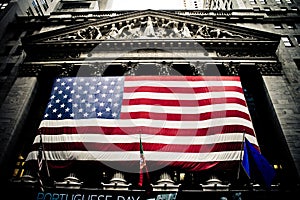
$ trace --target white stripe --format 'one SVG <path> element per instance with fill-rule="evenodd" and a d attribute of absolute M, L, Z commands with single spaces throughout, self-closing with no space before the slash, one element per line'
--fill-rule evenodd
<path fill-rule="evenodd" d="M 124 80 L 124 87 L 139 87 L 143 86 L 158 87 L 168 87 L 173 88 L 171 87 L 188 88 L 202 87 L 221 86 L 232 86 L 241 87 L 241 82 L 239 81 L 226 81 L 222 80 L 212 81 L 200 81 L 202 80 L 196 81 L 174 81 L 154 80 L 149 80 L 141 81 L 143 80 L 137 81 Z"/>
<path fill-rule="evenodd" d="M 243 142 L 243 133 L 225 133 L 223 134 L 218 134 L 203 136 L 171 136 L 157 135 L 141 134 L 141 139 L 142 137 L 143 142 L 148 143 L 157 144 L 155 143 L 166 144 L 193 145 L 199 145 L 212 144 L 234 142 Z M 71 134 L 49 135 L 43 135 L 43 144 L 50 143 L 73 143 L 77 142 L 88 143 L 112 143 L 110 144 L 116 143 L 120 143 L 124 144 L 129 143 L 139 143 L 139 135 L 134 134 L 130 135 L 115 135 L 93 134 L 86 133 L 84 134 Z M 255 137 L 247 134 L 247 138 L 252 144 L 258 145 L 257 141 Z M 39 143 L 37 135 L 33 143 Z"/>
<path fill-rule="evenodd" d="M 40 124 L 40 128 L 45 127 L 80 127 L 88 126 L 111 127 L 134 127 L 141 126 L 157 128 L 161 128 L 184 129 L 193 129 L 208 128 L 217 126 L 236 125 L 243 125 L 252 129 L 253 127 L 251 121 L 242 118 L 236 117 L 227 117 L 225 118 L 221 118 L 211 119 L 199 121 L 169 121 L 163 120 L 141 119 L 131 119 L 119 120 L 92 118 L 94 119 L 74 119 L 52 120 L 43 120 Z"/>
<path fill-rule="evenodd" d="M 210 112 L 224 111 L 224 116 L 222 117 L 226 117 L 226 112 L 227 110 L 240 111 L 245 113 L 249 115 L 249 112 L 247 107 L 239 104 L 227 103 L 225 104 L 218 104 L 210 105 L 189 107 L 173 106 L 148 105 L 136 105 L 122 106 L 121 111 L 121 113 L 140 112 L 162 113 L 165 114 L 198 114 Z"/>
<path fill-rule="evenodd" d="M 102 152 L 96 151 L 45 151 L 46 158 L 49 162 L 49 160 L 57 160 L 61 161 L 66 160 L 71 160 L 94 161 L 138 161 L 140 158 L 140 151 L 112 151 L 114 152 L 106 151 Z M 242 151 L 225 151 L 219 152 L 197 153 L 190 153 L 166 152 L 152 151 L 143 152 L 147 161 L 163 161 L 170 162 L 174 161 L 183 162 L 200 162 L 223 161 L 236 161 L 240 160 L 240 158 Z M 33 151 L 28 154 L 26 161 L 31 160 L 36 160 L 37 152 Z"/>
<path fill-rule="evenodd" d="M 136 92 L 132 93 L 124 93 L 123 95 L 123 99 L 135 99 L 144 98 L 149 99 L 168 100 L 179 100 L 177 101 L 184 100 L 203 100 L 205 99 L 212 100 L 212 103 L 214 98 L 228 98 L 232 97 L 237 98 L 244 100 L 244 94 L 239 92 L 218 92 L 198 93 L 165 93 L 145 92 Z"/>

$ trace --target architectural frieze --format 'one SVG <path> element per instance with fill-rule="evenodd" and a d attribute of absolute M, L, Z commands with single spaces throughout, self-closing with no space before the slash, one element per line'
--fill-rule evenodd
<path fill-rule="evenodd" d="M 138 19 L 134 19 L 130 21 L 123 22 L 119 22 L 118 24 L 113 23 L 109 26 L 105 25 L 106 26 L 97 25 L 99 26 L 89 26 L 68 34 L 56 37 L 50 40 L 94 40 L 137 39 L 159 38 L 163 38 L 167 39 L 172 38 L 182 38 L 211 39 L 215 38 L 232 39 L 250 39 L 253 37 L 243 35 L 239 33 L 235 33 L 224 29 L 213 27 L 205 25 L 198 25 L 177 20 L 168 19 L 149 16 Z"/>
<path fill-rule="evenodd" d="M 19 76 L 38 76 L 42 73 L 47 73 L 47 69 L 55 72 L 57 76 L 72 76 L 76 75 L 93 76 L 97 77 L 100 76 L 108 76 L 107 71 L 113 71 L 123 76 L 131 76 L 142 75 L 145 71 L 149 74 L 149 68 L 153 69 L 159 76 L 168 76 L 176 74 L 181 74 L 181 69 L 189 73 L 185 75 L 198 76 L 207 75 L 213 68 L 219 71 L 220 75 L 224 75 L 235 76 L 239 75 L 239 70 L 243 67 L 252 67 L 259 71 L 263 75 L 282 75 L 282 65 L 278 62 L 256 62 L 250 63 L 230 62 L 206 62 L 199 60 L 200 61 L 182 62 L 153 62 L 149 63 L 143 62 L 126 62 L 108 63 L 104 63 L 76 64 L 65 63 L 59 64 L 23 64 L 19 70 Z"/>

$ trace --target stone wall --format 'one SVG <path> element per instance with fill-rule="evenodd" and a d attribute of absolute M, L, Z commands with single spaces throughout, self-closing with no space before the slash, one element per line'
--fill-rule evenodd
<path fill-rule="evenodd" d="M 273 106 L 272 106 L 277 116 L 274 116 L 274 120 L 278 120 L 275 118 L 278 118 L 283 134 L 288 146 L 293 160 L 296 166 L 298 174 L 300 174 L 300 123 L 299 125 L 300 120 L 300 116 L 299 107 L 294 99 L 287 82 L 283 76 L 264 76 L 263 79 Z"/>
<path fill-rule="evenodd" d="M 10 168 L 14 161 L 13 159 L 18 148 L 17 149 L 16 145 L 21 134 L 21 131 L 24 125 L 25 121 L 28 116 L 29 111 L 35 95 L 37 83 L 37 79 L 34 77 L 21 77 L 17 78 L 12 87 L 0 109 L 0 170 L 1 172 L 5 171 L 6 173 Z M 10 174 L 4 174 L 0 173 L 0 179 L 4 177 L 1 176 L 10 176 Z"/>

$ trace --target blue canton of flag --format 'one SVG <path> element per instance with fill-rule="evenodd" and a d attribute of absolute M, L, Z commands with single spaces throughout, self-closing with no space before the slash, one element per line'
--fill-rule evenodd
<path fill-rule="evenodd" d="M 52 120 L 69 119 L 100 118 L 111 119 L 118 119 L 120 116 L 120 112 L 123 95 L 124 77 L 96 77 L 92 79 L 81 77 L 75 77 L 73 78 L 64 78 L 56 79 L 53 88 L 51 99 L 47 106 L 46 113 L 45 111 L 44 119 Z"/>

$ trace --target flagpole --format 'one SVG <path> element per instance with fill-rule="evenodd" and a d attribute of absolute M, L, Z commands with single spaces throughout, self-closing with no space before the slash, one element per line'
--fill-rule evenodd
<path fill-rule="evenodd" d="M 244 149 L 245 137 L 245 130 L 243 133 L 243 137 L 241 147 L 240 155 L 238 169 L 237 176 L 237 180 L 239 180 L 240 176 L 240 171 L 242 159 L 242 153 Z"/>
<path fill-rule="evenodd" d="M 42 136 L 41 131 L 39 131 L 41 140 L 42 146 L 43 155 L 45 160 L 45 164 L 47 172 L 48 178 L 50 178 L 50 173 L 47 161 L 47 159 L 44 148 L 44 144 L 42 140 Z"/>
<path fill-rule="evenodd" d="M 143 147 L 141 139 L 141 133 L 140 135 L 140 143 L 139 141 L 140 145 L 140 156 L 141 156 L 140 160 L 141 158 L 140 163 L 140 176 L 139 185 L 142 186 L 143 184 L 143 169 L 147 170 L 146 171 L 147 180 L 148 180 L 150 184 L 150 178 L 148 168 L 146 164 L 145 158 L 144 156 Z"/>

